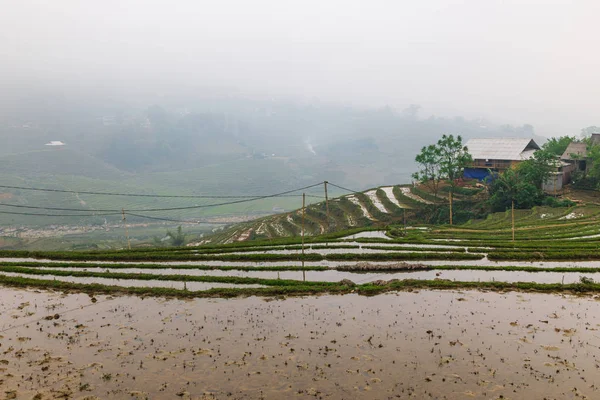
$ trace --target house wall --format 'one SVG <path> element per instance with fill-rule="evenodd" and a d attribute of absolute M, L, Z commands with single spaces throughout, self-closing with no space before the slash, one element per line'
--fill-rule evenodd
<path fill-rule="evenodd" d="M 562 166 L 562 170 L 563 180 L 563 184 L 567 184 L 571 182 L 572 177 L 572 173 L 577 169 L 577 164 L 575 163 L 571 163 L 571 164 Z"/>
<path fill-rule="evenodd" d="M 473 162 L 472 167 L 477 168 L 487 168 L 500 170 L 504 170 L 509 168 L 513 166 L 515 162 L 518 163 L 518 161 L 504 160 L 497 160 L 491 159 L 486 161 L 485 159 L 475 159 Z"/>
<path fill-rule="evenodd" d="M 562 190 L 563 186 L 563 174 L 561 173 L 556 173 L 551 176 L 542 186 L 542 190 L 543 190 L 547 193 L 553 194 L 554 193 Z"/>

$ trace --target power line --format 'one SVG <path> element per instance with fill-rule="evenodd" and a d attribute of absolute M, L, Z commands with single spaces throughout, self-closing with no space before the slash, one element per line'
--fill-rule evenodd
<path fill-rule="evenodd" d="M 156 217 L 148 216 L 137 214 L 126 212 L 126 216 L 127 215 L 143 218 L 154 220 L 158 220 L 172 222 L 187 223 L 206 224 L 221 225 L 227 225 L 231 223 L 219 222 L 204 221 L 182 220 L 172 219 L 168 218 Z"/>
<path fill-rule="evenodd" d="M 222 196 L 212 195 L 161 195 L 149 194 L 129 193 L 107 192 L 84 191 L 80 191 L 57 189 L 50 189 L 27 187 L 3 185 L 0 185 L 0 188 L 23 190 L 48 192 L 69 193 L 76 194 L 99 195 L 114 196 L 137 197 L 164 198 L 195 198 L 218 199 L 223 199 L 230 198 L 235 199 L 250 198 L 254 198 L 257 196 L 243 195 L 226 195 Z M 281 195 L 281 197 L 301 197 L 301 195 Z M 323 198 L 323 196 L 307 195 L 308 197 Z"/>
<path fill-rule="evenodd" d="M 90 215 L 82 214 L 53 214 L 31 213 L 14 212 L 4 211 L 0 211 L 0 214 L 18 215 L 37 216 L 60 217 L 87 217 L 104 216 L 108 216 L 117 215 L 120 213 L 110 213 L 88 214 Z"/>
<path fill-rule="evenodd" d="M 337 188 L 353 193 L 361 193 L 361 192 L 346 188 L 335 184 L 330 182 L 328 182 L 328 184 Z"/>
<path fill-rule="evenodd" d="M 312 188 L 323 184 L 320 182 L 315 184 L 279 193 L 254 197 L 247 199 L 204 205 L 200 205 L 180 207 L 145 209 L 126 210 L 126 211 L 143 212 L 176 211 L 181 210 L 187 210 L 212 207 L 236 204 L 277 197 L 291 193 Z M 20 208 L 59 211 L 84 212 L 120 212 L 123 210 L 111 209 L 107 209 L 85 210 L 69 208 L 31 206 L 10 204 L 0 203 L 1 206 Z"/>

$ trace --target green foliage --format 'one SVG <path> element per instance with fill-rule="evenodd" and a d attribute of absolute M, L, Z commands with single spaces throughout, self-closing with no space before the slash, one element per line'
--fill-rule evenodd
<path fill-rule="evenodd" d="M 548 180 L 552 173 L 556 168 L 557 160 L 553 153 L 546 150 L 540 150 L 535 153 L 533 158 L 522 162 L 515 168 L 511 168 L 496 176 L 490 184 L 489 189 L 490 196 L 489 203 L 493 211 L 502 211 L 511 208 L 513 200 L 515 208 L 522 209 L 530 208 L 543 203 L 545 196 L 541 188 L 543 183 Z"/>
<path fill-rule="evenodd" d="M 429 145 L 422 148 L 420 153 L 415 157 L 415 161 L 419 164 L 420 170 L 412 174 L 412 178 L 423 184 L 428 186 L 435 196 L 438 192 L 441 179 L 442 179 L 441 172 L 441 166 L 440 164 L 441 158 L 439 149 L 434 145 Z"/>
<path fill-rule="evenodd" d="M 516 208 L 530 208 L 541 203 L 544 195 L 542 191 L 529 180 L 525 176 L 519 169 L 508 169 L 496 177 L 491 183 L 489 187 L 490 197 L 488 201 L 490 206 L 493 211 L 503 211 L 512 207 L 513 200 Z"/>
<path fill-rule="evenodd" d="M 600 179 L 600 145 L 594 144 L 589 141 L 587 150 L 588 168 L 587 175 L 591 178 Z"/>
<path fill-rule="evenodd" d="M 571 207 L 575 205 L 576 203 L 568 199 L 564 199 L 560 200 L 550 196 L 548 196 L 543 200 L 542 205 L 547 206 L 555 208 L 560 207 Z"/>
<path fill-rule="evenodd" d="M 444 192 L 448 192 L 452 189 L 453 193 L 465 196 L 474 196 L 480 193 L 485 189 L 483 188 L 472 188 L 457 186 L 453 188 L 452 188 L 448 186 L 443 188 L 440 190 Z"/>
<path fill-rule="evenodd" d="M 444 134 L 437 144 L 423 147 L 421 151 L 415 158 L 421 169 L 417 172 L 413 174 L 413 178 L 424 184 L 429 185 L 435 195 L 437 195 L 440 180 L 445 180 L 449 182 L 451 187 L 455 187 L 456 180 L 462 177 L 464 169 L 467 165 L 473 161 L 471 156 L 468 152 L 467 147 L 463 145 L 461 136 L 459 135 L 455 138 L 452 134 L 448 135 Z"/>
<path fill-rule="evenodd" d="M 580 277 L 580 282 L 581 284 L 590 285 L 595 284 L 595 283 L 594 279 L 583 276 Z"/>
<path fill-rule="evenodd" d="M 171 242 L 171 245 L 175 247 L 180 247 L 184 245 L 185 243 L 185 235 L 182 231 L 182 227 L 180 226 L 179 225 L 175 233 L 171 232 L 172 231 L 167 231 L 166 235 L 170 238 Z"/>
<path fill-rule="evenodd" d="M 566 136 L 560 136 L 562 137 L 555 138 L 555 137 L 551 138 L 542 146 L 542 150 L 544 150 L 556 156 L 560 156 L 564 153 L 568 146 L 571 142 L 576 141 L 576 137 Z"/>
<path fill-rule="evenodd" d="M 547 181 L 553 171 L 555 171 L 560 162 L 553 153 L 542 149 L 535 152 L 533 158 L 524 161 L 517 165 L 517 169 L 521 178 L 536 186 L 537 188 L 541 188 L 544 182 Z"/>
<path fill-rule="evenodd" d="M 447 223 L 449 220 L 449 205 L 437 205 L 428 205 L 420 207 L 415 213 L 418 220 L 423 221 L 428 224 L 438 225 Z M 459 224 L 465 223 L 474 218 L 480 218 L 483 211 L 481 208 L 470 202 L 453 202 L 453 222 Z"/>
<path fill-rule="evenodd" d="M 461 136 L 459 134 L 455 139 L 453 135 L 443 135 L 441 139 L 437 141 L 437 146 L 440 157 L 440 170 L 441 176 L 449 182 L 452 187 L 454 187 L 457 179 L 462 178 L 465 166 L 473 162 L 472 158 L 468 151 L 467 147 L 463 145 Z"/>
<path fill-rule="evenodd" d="M 556 250 L 552 251 L 540 251 L 522 252 L 506 251 L 500 252 L 494 251 L 488 254 L 489 260 L 504 261 L 539 261 L 543 260 L 558 261 L 587 260 L 600 260 L 600 253 L 596 250 Z"/>
<path fill-rule="evenodd" d="M 199 291 L 191 291 L 158 287 L 126 287 L 97 284 L 87 284 L 6 276 L 0 276 L 0 284 L 4 286 L 17 287 L 31 287 L 67 291 L 77 291 L 94 295 L 101 294 L 113 295 L 118 294 L 126 294 L 146 296 L 189 298 L 211 298 L 220 297 L 227 298 L 253 296 L 293 296 L 312 295 L 329 293 L 334 294 L 348 293 L 352 291 L 360 295 L 371 295 L 398 290 L 426 289 L 443 290 L 482 289 L 495 291 L 518 290 L 522 291 L 595 293 L 600 291 L 600 284 L 593 283 L 561 284 L 546 284 L 526 282 L 477 282 L 442 280 L 411 280 L 411 279 L 392 281 L 384 285 L 375 285 L 371 283 L 360 285 L 349 285 L 345 282 L 336 283 L 332 285 L 306 285 L 302 282 L 289 286 L 274 286 L 263 288 L 216 288 Z"/>

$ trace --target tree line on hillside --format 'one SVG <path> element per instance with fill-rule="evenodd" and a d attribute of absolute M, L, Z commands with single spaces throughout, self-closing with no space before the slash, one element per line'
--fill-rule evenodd
<path fill-rule="evenodd" d="M 492 172 L 485 182 L 489 195 L 485 203 L 478 205 L 489 212 L 504 211 L 511 208 L 526 209 L 539 205 L 556 206 L 567 206 L 573 204 L 570 200 L 558 200 L 554 197 L 546 195 L 542 188 L 544 183 L 548 181 L 561 164 L 560 158 L 571 143 L 585 143 L 587 151 L 587 169 L 573 173 L 573 183 L 575 187 L 600 189 L 600 145 L 591 139 L 591 133 L 600 133 L 600 127 L 591 126 L 582 130 L 581 138 L 570 136 L 563 136 L 549 139 L 532 157 L 500 173 Z M 456 191 L 457 183 L 464 173 L 464 169 L 472 164 L 473 160 L 462 140 L 462 136 L 444 135 L 436 144 L 425 146 L 415 158 L 420 169 L 412 175 L 415 180 L 428 188 L 434 196 L 439 197 L 440 188 L 443 183 L 448 185 L 448 201 L 449 209 L 447 221 L 453 223 L 452 196 Z M 472 217 L 474 213 L 464 213 L 461 222 Z M 576 160 L 579 156 L 573 153 L 572 158 Z M 442 215 L 437 207 L 436 215 Z"/>

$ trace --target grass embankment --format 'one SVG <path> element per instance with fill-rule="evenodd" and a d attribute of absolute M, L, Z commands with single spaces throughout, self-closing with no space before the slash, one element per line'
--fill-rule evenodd
<path fill-rule="evenodd" d="M 155 274 L 133 273 L 105 272 L 83 271 L 45 269 L 10 266 L 1 266 L 0 272 L 16 273 L 29 275 L 73 277 L 86 278 L 97 278 L 127 280 L 162 281 L 193 282 L 201 282 L 239 284 L 254 284 L 268 286 L 333 286 L 338 284 L 334 282 L 304 281 L 243 277 L 227 276 L 201 276 L 174 274 Z"/>
<path fill-rule="evenodd" d="M 412 260 L 416 261 L 431 260 L 481 260 L 485 255 L 479 254 L 450 252 L 446 253 L 411 252 L 405 253 L 390 253 L 378 253 L 356 254 L 345 253 L 341 254 L 329 254 L 324 256 L 326 260 L 331 261 L 393 261 Z"/>
<path fill-rule="evenodd" d="M 65 263 L 55 262 L 50 263 L 34 262 L 0 262 L 0 266 L 16 266 L 36 268 L 82 268 L 127 269 L 162 269 L 185 270 L 211 270 L 230 271 L 234 270 L 239 271 L 309 271 L 324 271 L 330 268 L 323 266 L 253 266 L 215 266 L 197 265 L 175 264 L 120 264 L 116 263 L 106 264 L 82 263 L 74 262 Z"/>
<path fill-rule="evenodd" d="M 0 251 L 0 257 L 11 258 L 19 257 L 26 258 L 57 260 L 96 261 L 249 261 L 319 261 L 323 260 L 323 256 L 317 253 L 293 254 L 258 254 L 254 253 L 242 254 L 220 254 L 208 255 L 192 253 L 143 253 L 126 251 L 105 253 L 97 252 L 49 252 L 27 251 Z"/>
<path fill-rule="evenodd" d="M 497 252 L 490 252 L 488 255 L 488 259 L 496 261 L 564 261 L 587 261 L 600 260 L 600 252 L 596 251 L 575 251 L 564 250 L 560 251 L 548 251 L 544 252 L 540 251 L 524 252 L 513 252 L 509 251 Z"/>
<path fill-rule="evenodd" d="M 68 263 L 8 262 L 0 262 L 0 268 L 9 267 L 48 268 L 79 268 L 112 270 L 119 269 L 162 270 L 166 269 L 177 270 L 222 271 L 241 271 L 245 272 L 262 271 L 320 271 L 335 270 L 349 272 L 410 272 L 418 269 L 401 264 L 393 265 L 387 265 L 376 264 L 357 267 L 350 265 L 345 265 L 333 267 L 319 266 L 221 266 L 186 265 L 145 264 L 104 264 L 82 263 Z M 574 273 L 600 273 L 600 267 L 545 267 L 523 266 L 476 266 L 454 265 L 429 265 L 419 264 L 418 270 L 463 270 L 486 271 L 510 271 L 533 272 Z"/>
<path fill-rule="evenodd" d="M 410 273 L 411 272 L 427 270 L 456 270 L 501 272 L 499 271 L 512 272 L 523 272 L 536 273 L 540 272 L 563 273 L 600 273 L 600 268 L 588 267 L 553 267 L 515 266 L 482 266 L 448 265 L 428 265 L 424 264 L 404 265 L 400 264 L 394 265 L 385 265 L 375 264 L 373 265 L 361 265 L 357 266 L 351 265 L 338 266 L 331 269 L 340 271 L 358 273 L 387 272 L 391 273 L 404 272 Z"/>
<path fill-rule="evenodd" d="M 106 253 L 92 252 L 88 253 L 78 252 L 68 252 L 0 251 L 0 257 L 15 258 L 29 258 L 55 260 L 96 261 L 201 261 L 260 262 L 289 261 L 321 261 L 325 260 L 334 261 L 342 260 L 357 261 L 398 260 L 465 260 L 482 259 L 482 255 L 455 252 L 439 253 L 431 252 L 397 253 L 366 253 L 362 254 L 352 253 L 323 255 L 318 253 L 290 254 L 249 253 L 245 254 L 209 254 L 164 253 L 114 252 Z"/>
<path fill-rule="evenodd" d="M 351 292 L 361 295 L 374 295 L 392 291 L 409 291 L 417 289 L 446 290 L 463 290 L 514 291 L 557 293 L 565 292 L 570 293 L 589 294 L 600 293 L 600 284 L 593 283 L 561 284 L 544 284 L 524 282 L 509 283 L 503 282 L 467 282 L 443 280 L 411 280 L 391 281 L 381 285 L 372 284 L 354 285 L 350 282 L 341 282 L 328 285 L 308 285 L 304 282 L 296 281 L 296 284 L 289 286 L 276 286 L 264 288 L 215 288 L 204 291 L 191 291 L 168 288 L 144 287 L 125 287 L 97 284 L 85 284 L 17 277 L 0 276 L 0 285 L 15 287 L 28 287 L 32 288 L 82 292 L 92 295 L 101 294 L 125 294 L 151 296 L 189 298 L 199 298 L 263 296 L 267 297 L 280 296 L 292 296 L 330 294 L 343 294 Z"/>
<path fill-rule="evenodd" d="M 397 251 L 402 250 L 406 251 L 429 252 L 445 252 L 464 253 L 466 252 L 465 247 L 454 247 L 450 248 L 442 247 L 429 247 L 407 246 L 373 246 L 363 245 L 362 248 L 365 249 L 370 249 L 392 251 Z M 329 248 L 338 248 L 336 246 Z"/>

